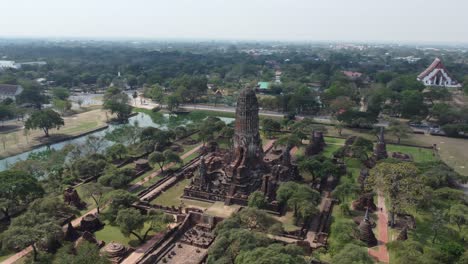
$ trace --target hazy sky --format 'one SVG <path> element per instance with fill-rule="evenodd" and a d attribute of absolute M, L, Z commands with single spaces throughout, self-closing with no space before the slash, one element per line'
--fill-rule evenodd
<path fill-rule="evenodd" d="M 468 0 L 228 0 L 54 0 L 0 0 L 0 36 L 45 37 L 82 37 L 103 38 L 116 37 L 162 39 L 172 38 L 195 39 L 291 40 L 321 40 L 419 42 L 468 42 Z"/>

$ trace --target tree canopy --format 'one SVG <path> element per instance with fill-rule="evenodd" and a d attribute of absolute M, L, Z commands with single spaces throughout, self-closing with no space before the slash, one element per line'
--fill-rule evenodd
<path fill-rule="evenodd" d="M 33 129 L 42 129 L 44 132 L 46 137 L 49 137 L 49 130 L 53 128 L 58 129 L 65 124 L 63 119 L 58 113 L 51 109 L 43 109 L 45 110 L 40 110 L 33 113 L 28 119 L 25 124 L 25 128 L 28 130 Z"/>

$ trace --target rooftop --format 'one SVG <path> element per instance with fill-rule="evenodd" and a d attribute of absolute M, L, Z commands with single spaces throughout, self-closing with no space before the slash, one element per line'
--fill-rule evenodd
<path fill-rule="evenodd" d="M 261 89 L 269 89 L 270 83 L 268 82 L 258 82 L 258 84 L 257 84 L 260 90 Z"/>

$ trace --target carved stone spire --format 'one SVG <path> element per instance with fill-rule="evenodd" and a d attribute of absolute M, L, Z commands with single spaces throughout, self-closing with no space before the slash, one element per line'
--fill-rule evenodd
<path fill-rule="evenodd" d="M 241 162 L 241 165 L 252 168 L 262 163 L 263 159 L 263 151 L 259 131 L 259 115 L 258 117 L 259 108 L 257 98 L 254 91 L 247 87 L 246 89 L 242 90 L 237 101 L 235 126 L 234 141 L 234 146 L 236 159 Z"/>
<path fill-rule="evenodd" d="M 202 156 L 200 160 L 199 172 L 200 188 L 203 190 L 205 190 L 207 185 L 207 179 L 206 181 L 207 174 L 207 170 L 204 156 Z"/>
<path fill-rule="evenodd" d="M 388 158 L 388 154 L 386 149 L 386 145 L 384 135 L 384 127 L 380 127 L 380 133 L 379 131 L 378 141 L 375 146 L 373 155 L 377 161 L 378 160 L 379 160 Z"/>
<path fill-rule="evenodd" d="M 397 240 L 401 240 L 403 241 L 408 239 L 407 228 L 407 226 L 405 226 L 399 234 L 397 238 Z"/>
<path fill-rule="evenodd" d="M 368 246 L 368 247 L 372 247 L 377 245 L 377 240 L 372 230 L 372 227 L 369 218 L 369 209 L 367 209 L 364 217 L 359 226 L 360 238 L 361 241 L 365 242 Z"/>

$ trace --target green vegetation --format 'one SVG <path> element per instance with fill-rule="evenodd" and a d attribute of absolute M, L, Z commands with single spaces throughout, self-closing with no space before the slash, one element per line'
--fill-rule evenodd
<path fill-rule="evenodd" d="M 281 223 L 276 220 L 263 211 L 251 208 L 246 208 L 240 212 L 235 214 L 218 225 L 216 229 L 217 237 L 212 247 L 210 248 L 207 263 L 250 263 L 257 261 L 260 257 L 264 263 L 306 263 L 301 249 L 293 245 L 284 246 L 280 244 L 276 244 L 269 238 L 264 233 L 277 234 L 283 230 Z"/>

